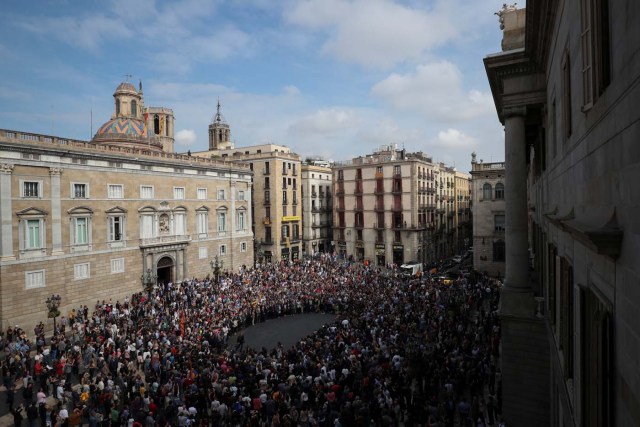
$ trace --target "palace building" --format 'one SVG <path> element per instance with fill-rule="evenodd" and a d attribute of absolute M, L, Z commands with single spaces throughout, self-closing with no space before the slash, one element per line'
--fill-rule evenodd
<path fill-rule="evenodd" d="M 175 282 L 194 277 L 203 277 L 213 274 L 211 262 L 216 256 L 223 270 L 234 270 L 253 262 L 253 234 L 251 230 L 251 171 L 247 165 L 216 159 L 197 158 L 173 153 L 174 121 L 172 109 L 160 107 L 145 107 L 142 90 L 125 81 L 114 92 L 114 114 L 96 133 L 91 142 L 11 130 L 0 130 L 0 280 L 0 318 L 3 326 L 18 324 L 28 331 L 47 316 L 46 298 L 52 294 L 61 295 L 60 311 L 63 315 L 80 305 L 94 305 L 96 300 L 123 300 L 127 295 L 144 290 L 141 276 L 146 273 L 154 282 Z"/>

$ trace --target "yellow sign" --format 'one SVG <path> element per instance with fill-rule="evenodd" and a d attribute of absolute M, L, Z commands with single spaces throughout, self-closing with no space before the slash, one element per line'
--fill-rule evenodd
<path fill-rule="evenodd" d="M 285 221 L 298 221 L 302 218 L 299 216 L 283 216 L 282 219 L 283 223 Z"/>

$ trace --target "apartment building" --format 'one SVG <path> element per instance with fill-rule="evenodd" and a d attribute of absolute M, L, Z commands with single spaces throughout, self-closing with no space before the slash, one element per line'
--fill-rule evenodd
<path fill-rule="evenodd" d="M 329 253 L 333 250 L 332 239 L 333 232 L 332 225 L 332 173 L 328 162 L 311 160 L 301 165 L 302 175 L 302 206 L 303 252 L 310 255 L 321 253 Z"/>

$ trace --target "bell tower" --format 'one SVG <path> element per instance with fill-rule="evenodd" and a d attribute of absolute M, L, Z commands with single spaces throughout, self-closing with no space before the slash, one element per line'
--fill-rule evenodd
<path fill-rule="evenodd" d="M 209 150 L 216 150 L 233 149 L 234 146 L 230 138 L 230 127 L 221 114 L 220 109 L 221 105 L 218 99 L 217 107 L 217 111 L 209 125 Z"/>

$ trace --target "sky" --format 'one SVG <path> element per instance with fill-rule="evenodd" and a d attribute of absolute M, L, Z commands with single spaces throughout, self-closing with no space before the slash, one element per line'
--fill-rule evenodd
<path fill-rule="evenodd" d="M 109 120 L 114 108 L 112 94 L 119 83 L 128 79 L 137 86 L 142 80 L 146 105 L 174 109 L 176 152 L 201 151 L 208 149 L 208 128 L 220 100 L 222 114 L 230 126 L 235 148 L 264 143 L 284 144 L 303 157 L 340 161 L 371 153 L 383 145 L 394 144 L 411 152 L 420 151 L 461 171 L 470 171 L 471 151 L 486 162 L 504 160 L 503 128 L 498 121 L 482 60 L 488 54 L 500 51 L 501 33 L 496 13 L 502 6 L 500 0 L 201 0 L 170 1 L 146 0 L 9 0 L 3 3 L 3 23 L 0 28 L 0 128 L 89 140 L 101 124 Z"/>

